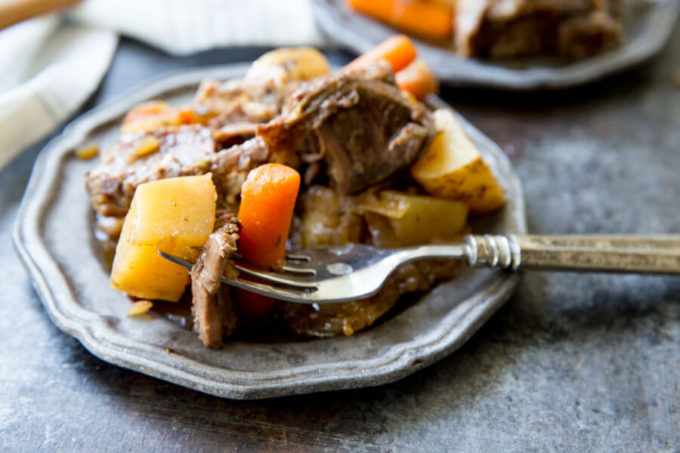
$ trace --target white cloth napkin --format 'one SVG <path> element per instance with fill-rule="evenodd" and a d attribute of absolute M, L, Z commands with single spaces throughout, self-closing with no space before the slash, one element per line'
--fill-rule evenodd
<path fill-rule="evenodd" d="M 0 169 L 24 148 L 42 138 L 73 114 L 96 89 L 104 76 L 113 57 L 119 34 L 127 35 L 172 54 L 181 55 L 220 46 L 247 45 L 277 46 L 290 45 L 323 45 L 324 41 L 314 23 L 308 0 L 88 0 L 65 14 L 55 14 L 30 20 L 0 31 Z"/>

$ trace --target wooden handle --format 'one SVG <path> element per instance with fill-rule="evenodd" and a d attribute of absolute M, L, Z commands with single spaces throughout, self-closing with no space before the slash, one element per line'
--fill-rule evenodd
<path fill-rule="evenodd" d="M 465 240 L 471 265 L 517 269 L 521 267 L 542 270 L 556 270 L 590 272 L 643 273 L 656 274 L 680 274 L 680 235 L 652 236 L 558 236 L 520 235 L 496 236 L 468 236 Z"/>
<path fill-rule="evenodd" d="M 0 30 L 25 20 L 70 6 L 73 6 L 82 0 L 10 0 L 12 1 L 0 3 Z"/>

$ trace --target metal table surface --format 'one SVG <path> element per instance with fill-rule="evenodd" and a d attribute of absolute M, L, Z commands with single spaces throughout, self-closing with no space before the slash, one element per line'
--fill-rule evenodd
<path fill-rule="evenodd" d="M 514 297 L 459 351 L 417 374 L 384 387 L 250 402 L 222 400 L 109 365 L 89 354 L 76 340 L 60 332 L 49 320 L 11 246 L 12 224 L 34 160 L 43 142 L 24 152 L 0 173 L 0 451 L 210 451 L 214 450 L 357 451 L 679 451 L 680 442 L 680 278 L 605 275 L 527 274 Z M 680 198 L 680 87 L 674 84 L 680 70 L 680 32 L 678 28 L 663 54 L 645 67 L 584 88 L 560 93 L 512 94 L 471 90 L 445 90 L 443 96 L 509 153 L 525 185 L 530 229 L 536 233 L 680 233 L 678 202 Z M 109 74 L 87 109 L 146 79 L 172 69 L 252 59 L 263 50 L 250 48 L 217 50 L 178 59 L 123 39 Z M 331 59 L 341 63 L 349 55 L 331 51 Z"/>

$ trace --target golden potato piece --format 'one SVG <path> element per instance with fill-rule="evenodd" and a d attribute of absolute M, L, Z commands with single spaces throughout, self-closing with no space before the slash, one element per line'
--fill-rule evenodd
<path fill-rule="evenodd" d="M 125 219 L 115 254 L 110 282 L 113 288 L 139 298 L 173 301 L 179 300 L 189 282 L 188 272 L 180 266 L 164 259 L 156 253 L 159 249 L 192 261 L 196 259 L 199 249 L 213 230 L 215 219 L 216 192 L 211 175 L 170 178 L 140 185 L 136 190 L 128 213 Z"/>
<path fill-rule="evenodd" d="M 147 313 L 153 306 L 153 302 L 147 300 L 138 301 L 133 303 L 128 310 L 127 313 L 128 316 L 139 316 Z"/>
<path fill-rule="evenodd" d="M 436 196 L 458 200 L 466 204 L 472 213 L 488 213 L 501 207 L 505 201 L 504 191 L 481 156 L 477 148 L 467 135 L 452 109 L 438 109 L 434 114 L 436 127 L 439 132 L 426 152 L 415 163 L 411 168 L 411 176 L 429 193 Z"/>
<path fill-rule="evenodd" d="M 360 209 L 364 214 L 374 245 L 387 248 L 402 247 L 435 242 L 455 242 L 460 240 L 466 226 L 468 208 L 464 203 L 456 201 L 428 196 L 416 195 L 390 190 L 384 190 L 377 196 L 364 197 L 359 204 Z"/>
<path fill-rule="evenodd" d="M 251 66 L 246 75 L 247 78 L 264 77 L 268 78 L 279 77 L 284 78 L 283 83 L 290 80 L 297 81 L 306 81 L 321 76 L 326 75 L 330 73 L 330 66 L 324 55 L 316 49 L 308 47 L 300 48 L 279 48 L 266 53 L 259 57 Z"/>
<path fill-rule="evenodd" d="M 143 156 L 154 153 L 159 150 L 160 143 L 157 137 L 150 135 L 146 135 L 139 139 L 135 146 L 135 151 L 137 156 Z"/>
<path fill-rule="evenodd" d="M 99 146 L 95 143 L 89 142 L 75 149 L 75 154 L 77 158 L 83 160 L 87 160 L 91 159 L 95 157 L 99 154 Z"/>

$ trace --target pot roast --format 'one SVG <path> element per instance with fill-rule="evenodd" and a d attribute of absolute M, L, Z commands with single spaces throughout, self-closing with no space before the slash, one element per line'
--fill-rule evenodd
<path fill-rule="evenodd" d="M 355 196 L 400 174 L 420 155 L 434 136 L 433 120 L 428 108 L 398 90 L 389 64 L 376 64 L 361 70 L 314 78 L 310 81 L 289 80 L 285 77 L 286 65 L 279 66 L 270 79 L 260 70 L 257 75 L 223 83 L 209 81 L 202 84 L 192 106 L 207 119 L 197 124 L 168 124 L 148 130 L 122 133 L 118 143 L 103 153 L 101 163 L 87 174 L 86 185 L 99 219 L 125 217 L 137 185 L 168 177 L 211 173 L 218 193 L 218 207 L 222 212 L 191 273 L 193 327 L 206 347 L 217 348 L 242 325 L 242 316 L 230 297 L 230 288 L 219 281 L 221 275 L 236 275 L 231 260 L 237 248 L 239 226 L 232 216 L 237 212 L 241 184 L 251 169 L 265 162 L 279 162 L 294 167 L 305 175 L 291 233 L 291 242 L 297 247 L 361 241 L 369 242 Z M 297 333 L 317 336 L 350 334 L 369 326 L 390 309 L 403 293 L 427 291 L 439 280 L 452 277 L 452 264 L 433 261 L 401 268 L 382 292 L 368 299 L 318 308 L 280 303 L 271 317 L 282 319 Z M 139 152 L 139 143 L 153 139 L 153 149 Z"/>

